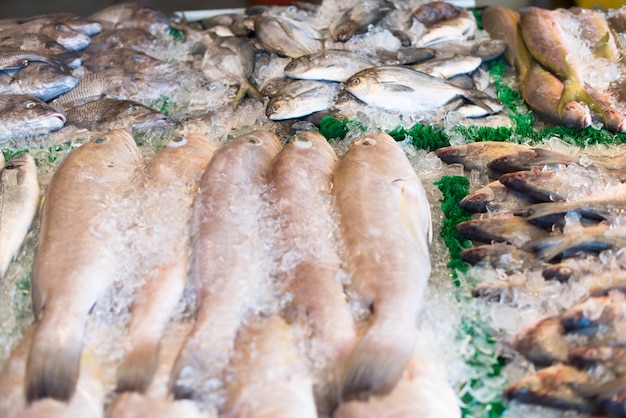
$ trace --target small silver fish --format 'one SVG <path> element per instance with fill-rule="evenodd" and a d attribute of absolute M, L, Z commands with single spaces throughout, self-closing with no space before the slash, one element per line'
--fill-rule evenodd
<path fill-rule="evenodd" d="M 274 120 L 281 120 L 301 117 L 317 112 L 330 109 L 334 103 L 336 95 L 339 90 L 339 83 L 311 80 L 295 80 L 287 85 L 277 94 L 271 98 L 266 107 L 266 114 L 269 119 Z"/>
<path fill-rule="evenodd" d="M 346 11 L 329 25 L 329 31 L 332 37 L 335 41 L 344 42 L 350 39 L 355 35 L 367 32 L 369 26 L 375 24 L 383 18 L 389 9 L 384 0 L 365 0 L 357 3 Z"/>
<path fill-rule="evenodd" d="M 375 66 L 375 60 L 366 57 L 358 53 L 346 50 L 326 50 L 310 54 L 304 55 L 297 58 L 293 58 L 284 68 L 284 73 L 287 77 L 299 79 L 318 80 L 344 82 L 352 75 L 364 69 Z"/>

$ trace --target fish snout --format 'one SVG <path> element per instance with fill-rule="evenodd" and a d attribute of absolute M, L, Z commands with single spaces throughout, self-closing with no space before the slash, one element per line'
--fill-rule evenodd
<path fill-rule="evenodd" d="M 82 50 L 88 47 L 92 39 L 87 35 L 80 33 L 71 31 L 73 32 L 61 32 L 56 41 L 66 48 L 71 51 L 75 51 Z"/>

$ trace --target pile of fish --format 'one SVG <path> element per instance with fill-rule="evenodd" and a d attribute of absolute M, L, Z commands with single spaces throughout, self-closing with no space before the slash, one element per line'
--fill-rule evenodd
<path fill-rule="evenodd" d="M 471 294 L 491 304 L 504 305 L 523 310 L 528 298 L 552 307 L 542 309 L 546 316 L 508 331 L 503 338 L 510 350 L 523 355 L 539 371 L 528 373 L 505 390 L 506 396 L 523 402 L 610 416 L 623 416 L 626 388 L 622 371 L 624 338 L 623 331 L 625 300 L 624 254 L 626 243 L 624 193 L 624 153 L 615 155 L 532 147 L 515 143 L 482 142 L 442 148 L 435 152 L 446 163 L 461 163 L 466 171 L 477 170 L 491 182 L 467 195 L 460 203 L 461 207 L 477 214 L 475 219 L 459 223 L 457 230 L 477 245 L 461 251 L 461 258 L 470 264 L 499 271 L 498 275 L 476 285 Z"/>
<path fill-rule="evenodd" d="M 498 6 L 486 8 L 482 15 L 484 27 L 493 38 L 505 41 L 508 46 L 505 56 L 509 63 L 515 68 L 522 96 L 531 109 L 553 122 L 571 127 L 588 127 L 595 123 L 601 124 L 613 132 L 626 132 L 626 107 L 624 103 L 624 76 L 626 72 L 622 59 L 626 45 L 624 37 L 625 19 L 624 9 L 606 11 L 576 8 L 548 10 L 535 7 L 524 8 L 518 11 Z"/>
<path fill-rule="evenodd" d="M 92 130 L 128 127 L 138 130 L 175 125 L 182 127 L 199 120 L 212 124 L 211 119 L 250 101 L 257 101 L 266 111 L 249 120 L 272 125 L 272 121 L 307 119 L 315 121 L 328 114 L 341 118 L 370 117 L 375 125 L 391 117 L 389 124 L 440 123 L 450 112 L 467 121 L 501 112 L 484 63 L 501 55 L 507 47 L 503 41 L 490 39 L 486 33 L 478 30 L 475 16 L 467 10 L 443 2 L 425 3 L 417 1 L 391 3 L 381 0 L 341 2 L 328 0 L 319 5 L 298 2 L 290 6 L 255 6 L 239 13 L 221 14 L 192 23 L 147 6 L 125 2 L 85 17 L 61 13 L 0 21 L 0 101 L 2 117 L 0 144 L 17 148 L 33 145 L 25 139 L 72 127 L 66 135 L 57 135 L 53 142 L 62 142 L 80 129 Z"/>

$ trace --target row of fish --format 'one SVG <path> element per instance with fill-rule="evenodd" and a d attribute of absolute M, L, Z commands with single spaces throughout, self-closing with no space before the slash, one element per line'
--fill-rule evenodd
<path fill-rule="evenodd" d="M 535 7 L 524 8 L 518 11 L 498 6 L 487 8 L 482 14 L 484 27 L 493 38 L 505 41 L 508 47 L 505 55 L 508 61 L 515 69 L 522 97 L 533 110 L 557 123 L 572 127 L 589 127 L 593 122 L 601 123 L 611 132 L 626 132 L 623 90 L 624 67 L 621 61 L 624 45 L 624 9 L 604 11 L 577 8 L 548 10 Z"/>
<path fill-rule="evenodd" d="M 614 369 L 621 360 L 614 357 L 622 344 L 620 311 L 623 298 L 623 264 L 619 261 L 626 244 L 624 232 L 623 177 L 620 165 L 622 154 L 616 156 L 532 147 L 515 143 L 482 142 L 438 149 L 436 153 L 444 162 L 462 164 L 465 170 L 488 174 L 486 181 L 496 180 L 476 189 L 459 202 L 463 209 L 479 214 L 477 218 L 457 224 L 457 231 L 479 245 L 461 251 L 461 258 L 473 265 L 496 269 L 503 275 L 497 280 L 490 279 L 478 284 L 472 291 L 472 295 L 484 299 L 485 303 L 523 306 L 523 293 L 535 291 L 535 298 L 542 294 L 540 281 L 559 281 L 561 286 L 577 289 L 572 299 L 559 305 L 550 315 L 503 338 L 512 349 L 541 369 L 511 383 L 505 391 L 505 396 L 523 402 L 610 416 L 623 416 L 623 386 L 620 372 Z"/>
<path fill-rule="evenodd" d="M 403 151 L 387 133 L 373 134 L 356 139 L 340 160 L 321 134 L 302 131 L 283 147 L 274 133 L 254 130 L 220 146 L 202 134 L 176 138 L 146 164 L 128 131 L 112 130 L 78 147 L 65 158 L 48 184 L 41 211 L 40 230 L 31 273 L 32 299 L 35 321 L 7 363 L 0 378 L 2 416 L 82 416 L 88 403 L 93 416 L 103 416 L 103 397 L 132 391 L 115 399 L 108 410 L 109 416 L 141 415 L 159 402 L 162 417 L 182 409 L 194 417 L 216 412 L 224 416 L 378 416 L 376 411 L 394 409 L 406 416 L 460 416 L 455 394 L 439 368 L 415 348 L 420 336 L 415 326 L 430 273 L 429 241 L 432 237 L 430 208 L 420 181 Z M 127 319 L 114 315 L 113 321 L 125 329 L 121 356 L 99 358 L 102 342 L 93 337 L 98 327 L 107 329 L 96 313 L 114 304 L 132 305 Z M 169 354 L 162 340 L 163 333 L 175 335 L 177 352 Z M 114 374 L 112 383 L 102 376 Z"/>

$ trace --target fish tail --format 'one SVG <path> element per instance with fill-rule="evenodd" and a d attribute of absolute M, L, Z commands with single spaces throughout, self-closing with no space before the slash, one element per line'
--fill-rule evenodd
<path fill-rule="evenodd" d="M 116 391 L 120 393 L 126 391 L 130 392 L 134 391 L 144 393 L 151 382 L 155 373 L 157 367 L 158 349 L 158 342 L 150 340 L 139 342 L 132 350 L 128 352 L 118 369 Z"/>
<path fill-rule="evenodd" d="M 351 354 L 343 371 L 341 381 L 341 396 L 343 400 L 357 399 L 364 398 L 370 395 L 385 395 L 390 393 L 400 379 L 412 355 L 415 341 L 415 331 L 412 326 L 403 324 L 411 323 L 411 321 L 396 322 L 375 320 L 356 346 Z"/>
<path fill-rule="evenodd" d="M 262 103 L 264 100 L 263 95 L 259 92 L 257 88 L 250 83 L 246 82 L 241 84 L 237 92 L 232 104 L 233 109 L 236 109 L 246 95 L 249 94 L 260 102 Z"/>
<path fill-rule="evenodd" d="M 27 402 L 31 403 L 39 399 L 48 397 L 67 402 L 74 393 L 79 373 L 84 333 L 84 325 L 81 320 L 80 326 L 74 326 L 68 330 L 66 325 L 63 329 L 45 318 L 45 313 L 42 320 L 38 325 L 31 345 L 26 367 L 25 386 L 25 391 Z"/>
<path fill-rule="evenodd" d="M 466 98 L 474 104 L 480 107 L 486 111 L 490 114 L 497 113 L 500 109 L 495 109 L 489 106 L 488 102 L 495 100 L 487 94 L 481 91 L 473 89 L 468 91 Z"/>

